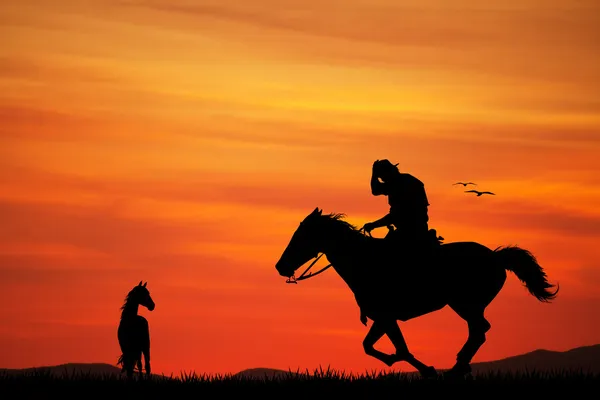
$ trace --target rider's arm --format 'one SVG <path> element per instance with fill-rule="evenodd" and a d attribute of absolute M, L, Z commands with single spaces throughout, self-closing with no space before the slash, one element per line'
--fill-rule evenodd
<path fill-rule="evenodd" d="M 392 224 L 392 218 L 390 214 L 388 214 L 383 217 L 371 223 L 377 228 L 390 225 Z"/>

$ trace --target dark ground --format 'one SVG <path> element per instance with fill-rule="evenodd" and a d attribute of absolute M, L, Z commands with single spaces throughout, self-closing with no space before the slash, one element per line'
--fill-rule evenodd
<path fill-rule="evenodd" d="M 436 379 L 425 380 L 411 374 L 388 373 L 353 375 L 347 375 L 333 371 L 316 371 L 312 374 L 290 373 L 286 376 L 266 378 L 252 378 L 227 375 L 221 376 L 184 375 L 177 377 L 154 377 L 150 379 L 135 377 L 131 380 L 115 374 L 96 375 L 76 374 L 57 376 L 42 372 L 33 372 L 17 375 L 0 374 L 0 387 L 3 398 L 10 399 L 62 397 L 93 398 L 105 397 L 116 398 L 176 398 L 180 397 L 215 398 L 246 398 L 257 395 L 282 399 L 303 397 L 308 398 L 391 398 L 412 398 L 416 396 L 434 396 L 438 398 L 452 398 L 456 395 L 463 397 L 482 397 L 513 396 L 534 398 L 564 396 L 571 398 L 587 398 L 586 393 L 597 393 L 600 388 L 600 374 L 572 371 L 505 373 L 489 373 L 477 375 L 458 380 L 449 380 L 441 376 Z"/>

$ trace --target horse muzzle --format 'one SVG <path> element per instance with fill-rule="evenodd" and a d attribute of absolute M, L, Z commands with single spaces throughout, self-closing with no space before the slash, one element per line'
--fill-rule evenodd
<path fill-rule="evenodd" d="M 280 262 L 278 262 L 275 267 L 279 274 L 284 277 L 289 278 L 294 275 L 294 270 L 287 268 Z"/>

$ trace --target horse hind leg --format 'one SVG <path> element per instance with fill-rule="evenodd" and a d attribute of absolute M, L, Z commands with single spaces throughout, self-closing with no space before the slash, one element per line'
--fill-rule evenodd
<path fill-rule="evenodd" d="M 118 362 L 121 366 L 121 374 L 125 373 L 128 378 L 130 378 L 130 357 L 128 353 L 129 352 L 123 351 L 122 355 L 120 357 Z"/>
<path fill-rule="evenodd" d="M 467 311 L 451 306 L 454 311 L 467 322 L 468 328 L 468 336 L 467 340 L 461 349 L 457 354 L 456 364 L 446 374 L 450 376 L 463 376 L 471 372 L 470 363 L 477 352 L 486 340 L 486 333 L 491 329 L 491 324 L 485 319 L 483 310 L 477 311 Z"/>
<path fill-rule="evenodd" d="M 127 378 L 132 378 L 134 373 L 135 365 L 135 359 L 132 358 L 130 354 L 126 354 L 124 357 L 123 362 L 123 369 L 125 370 Z"/>

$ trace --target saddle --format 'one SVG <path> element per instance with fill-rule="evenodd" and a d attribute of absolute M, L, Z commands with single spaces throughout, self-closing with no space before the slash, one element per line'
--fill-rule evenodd
<path fill-rule="evenodd" d="M 424 236 L 423 240 L 418 240 L 420 239 L 415 240 L 418 246 L 422 244 L 427 248 L 431 246 L 437 246 L 441 245 L 444 239 L 442 236 L 438 236 L 436 229 L 429 229 L 427 233 Z M 388 231 L 385 237 L 386 239 L 395 240 L 399 240 L 404 241 L 396 236 L 396 228 L 392 225 L 387 225 Z"/>

